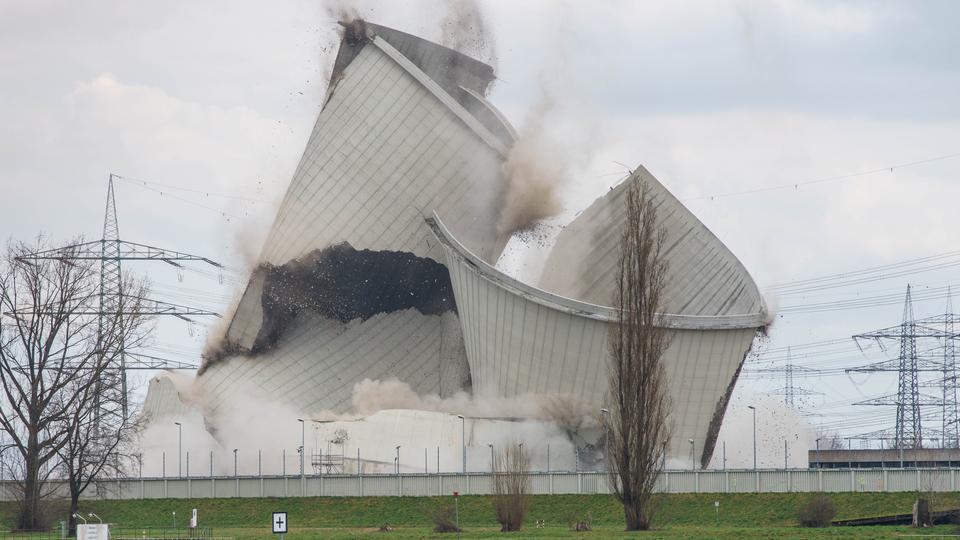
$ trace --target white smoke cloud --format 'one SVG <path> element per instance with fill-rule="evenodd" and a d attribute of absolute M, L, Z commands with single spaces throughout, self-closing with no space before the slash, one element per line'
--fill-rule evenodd
<path fill-rule="evenodd" d="M 366 379 L 354 385 L 351 410 L 343 413 L 328 411 L 305 412 L 279 402 L 259 389 L 247 388 L 243 393 L 246 397 L 218 410 L 217 414 L 204 418 L 210 407 L 202 385 L 185 376 L 169 374 L 181 400 L 190 410 L 152 419 L 140 440 L 144 463 L 143 474 L 147 476 L 178 475 L 179 429 L 174 422 L 182 423 L 182 472 L 186 474 L 186 459 L 190 456 L 190 475 L 208 474 L 212 463 L 214 475 L 232 475 L 234 470 L 233 449 L 237 449 L 237 467 L 240 474 L 277 474 L 299 472 L 298 448 L 302 437 L 310 455 L 323 448 L 337 429 L 349 428 L 353 440 L 342 451 L 362 449 L 364 461 L 371 471 L 390 472 L 376 467 L 392 463 L 393 438 L 402 439 L 404 447 L 435 451 L 440 446 L 444 470 L 455 471 L 460 463 L 456 450 L 462 443 L 457 435 L 461 428 L 468 429 L 467 447 L 477 447 L 468 453 L 468 466 L 479 468 L 490 460 L 485 450 L 491 444 L 498 448 L 509 441 L 523 442 L 535 466 L 544 469 L 551 454 L 551 468 L 575 465 L 575 448 L 567 433 L 576 430 L 580 444 L 584 436 L 597 438 L 598 424 L 585 403 L 572 397 L 527 395 L 507 398 L 475 396 L 460 392 L 448 398 L 432 395 L 420 396 L 405 383 L 394 379 L 379 381 Z M 404 415 L 419 415 L 410 425 L 434 425 L 421 433 L 393 432 Z M 418 454 L 413 464 L 400 464 L 412 471 L 422 470 L 422 455 Z M 446 425 L 447 436 L 437 436 L 437 426 Z M 465 416 L 463 427 L 456 415 Z M 302 426 L 298 419 L 305 419 L 307 424 Z"/>

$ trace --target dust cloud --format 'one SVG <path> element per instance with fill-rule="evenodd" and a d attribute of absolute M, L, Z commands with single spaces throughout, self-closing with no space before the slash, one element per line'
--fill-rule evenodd
<path fill-rule="evenodd" d="M 557 101 L 549 91 L 543 88 L 539 100 L 529 112 L 517 140 L 510 149 L 502 168 L 506 184 L 503 206 L 497 226 L 499 234 L 508 234 L 531 229 L 538 221 L 557 214 L 562 208 L 558 189 L 571 180 L 572 173 L 564 142 L 556 137 L 550 127 L 551 120 L 558 111 Z"/>
<path fill-rule="evenodd" d="M 252 387 L 245 389 L 246 399 L 235 401 L 213 414 L 204 385 L 186 376 L 167 374 L 185 407 L 175 413 L 152 419 L 139 440 L 144 476 L 174 476 L 185 471 L 186 453 L 191 456 L 190 475 L 208 475 L 212 469 L 214 475 L 232 475 L 234 470 L 233 449 L 237 449 L 237 466 L 241 474 L 267 474 L 294 473 L 299 470 L 297 446 L 302 437 L 300 419 L 322 423 L 361 420 L 369 421 L 384 411 L 400 409 L 462 415 L 472 420 L 489 419 L 517 420 L 512 435 L 528 441 L 532 445 L 547 439 L 553 440 L 555 451 L 561 447 L 560 438 L 574 445 L 583 445 L 584 434 L 598 429 L 599 423 L 587 404 L 574 397 L 529 395 L 504 398 L 475 396 L 462 391 L 446 399 L 433 395 L 420 396 L 405 383 L 395 379 L 379 381 L 366 379 L 354 385 L 351 410 L 344 412 L 320 411 L 308 413 L 264 396 L 261 389 Z M 174 422 L 182 425 L 182 454 L 178 460 L 180 429 Z M 364 446 L 372 449 L 372 442 Z"/>
<path fill-rule="evenodd" d="M 446 11 L 439 24 L 441 32 L 440 44 L 444 46 L 455 50 L 487 64 L 496 70 L 497 66 L 496 50 L 494 37 L 487 24 L 476 0 L 455 0 L 443 3 Z"/>

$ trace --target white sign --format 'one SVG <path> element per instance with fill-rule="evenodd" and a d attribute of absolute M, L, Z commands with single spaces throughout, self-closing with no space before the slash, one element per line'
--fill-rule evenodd
<path fill-rule="evenodd" d="M 287 532 L 288 525 L 287 522 L 287 512 L 274 512 L 272 515 L 272 532 L 275 533 L 283 534 Z"/>
<path fill-rule="evenodd" d="M 77 540 L 109 540 L 109 535 L 108 524 L 78 524 L 77 529 Z"/>
<path fill-rule="evenodd" d="M 194 528 L 193 529 L 197 528 L 198 518 L 198 514 L 197 509 L 192 509 L 192 516 L 190 520 L 190 528 Z"/>

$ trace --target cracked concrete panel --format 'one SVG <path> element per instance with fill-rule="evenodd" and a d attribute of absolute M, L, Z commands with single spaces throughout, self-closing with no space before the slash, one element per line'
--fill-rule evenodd
<path fill-rule="evenodd" d="M 607 325 L 617 317 L 612 309 L 560 297 L 519 282 L 488 265 L 465 249 L 437 219 L 429 221 L 447 253 L 447 262 L 457 302 L 474 391 L 481 395 L 513 396 L 527 394 L 564 394 L 579 397 L 598 409 L 604 405 L 608 387 Z M 727 391 L 753 341 L 759 322 L 750 318 L 673 316 L 665 320 L 671 329 L 671 343 L 663 358 L 672 403 L 671 420 L 674 426 L 669 455 L 677 457 L 689 456 L 688 439 L 694 439 L 708 462 L 716 436 L 714 422 L 722 417 L 728 397 Z"/>
<path fill-rule="evenodd" d="M 560 233 L 544 267 L 538 286 L 562 296 L 594 304 L 608 306 L 612 304 L 625 212 L 624 196 L 631 181 L 639 181 L 651 186 L 659 224 L 667 230 L 663 250 L 668 269 L 664 292 L 665 313 L 682 315 L 711 316 L 758 315 L 765 309 L 760 292 L 749 273 L 725 245 L 645 169 L 641 166 L 625 181 L 594 202 Z"/>
<path fill-rule="evenodd" d="M 206 412 L 214 425 L 220 409 L 228 410 L 232 403 L 252 395 L 287 405 L 306 414 L 324 411 L 344 412 L 350 409 L 353 387 L 364 379 L 379 380 L 397 378 L 421 395 L 434 394 L 447 397 L 469 385 L 469 371 L 465 359 L 459 325 L 455 314 L 425 315 L 413 307 L 406 310 L 377 314 L 365 320 L 355 319 L 345 323 L 305 310 L 296 315 L 271 349 L 257 356 L 235 356 L 211 365 L 197 381 L 206 400 Z"/>

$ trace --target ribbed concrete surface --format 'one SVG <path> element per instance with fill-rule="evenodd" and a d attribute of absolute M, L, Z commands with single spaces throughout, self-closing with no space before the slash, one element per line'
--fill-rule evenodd
<path fill-rule="evenodd" d="M 313 250 L 346 241 L 358 249 L 405 251 L 436 260 L 437 252 L 430 244 L 423 217 L 434 211 L 449 221 L 449 225 L 468 246 L 490 262 L 497 258 L 504 242 L 497 242 L 496 228 L 502 147 L 497 139 L 437 85 L 387 43 L 379 39 L 364 47 L 347 67 L 317 121 L 265 245 L 261 260 L 279 265 Z"/>
<path fill-rule="evenodd" d="M 174 384 L 168 377 L 161 375 L 150 379 L 146 397 L 143 404 L 142 414 L 152 422 L 165 417 L 181 417 L 197 411 L 191 407 L 183 403 Z"/>
<path fill-rule="evenodd" d="M 746 269 L 724 244 L 645 169 L 641 166 L 625 181 L 596 201 L 561 232 L 544 268 L 538 287 L 563 296 L 605 306 L 612 305 L 625 213 L 624 197 L 630 182 L 636 180 L 646 182 L 651 188 L 658 215 L 658 221 L 666 230 L 663 252 L 668 269 L 664 293 L 665 313 L 704 316 L 729 316 L 761 313 L 763 303 L 759 291 Z"/>
<path fill-rule="evenodd" d="M 343 411 L 349 409 L 354 384 L 364 379 L 381 380 L 396 378 L 407 383 L 419 394 L 453 395 L 469 377 L 456 315 L 428 316 L 411 309 L 377 316 L 365 321 L 355 320 L 345 324 L 316 316 L 308 312 L 301 313 L 271 351 L 254 357 L 234 357 L 212 365 L 197 379 L 209 401 L 207 413 L 215 419 L 218 412 L 253 394 L 287 405 L 305 414 L 327 410 Z"/>
<path fill-rule="evenodd" d="M 531 393 L 544 394 L 558 393 L 575 395 L 592 403 L 598 409 L 603 406 L 608 384 L 607 328 L 614 315 L 609 309 L 557 297 L 513 280 L 468 252 L 435 218 L 431 223 L 447 254 L 447 262 L 460 312 L 466 350 L 475 392 L 509 396 Z M 671 454 L 677 456 L 689 455 L 688 439 L 694 439 L 708 461 L 715 432 L 711 424 L 718 407 L 722 411 L 726 404 L 725 392 L 752 344 L 757 324 L 748 320 L 734 328 L 710 329 L 701 317 L 674 317 L 671 345 L 663 357 L 669 383 L 669 394 L 673 404 L 671 420 L 674 424 Z"/>
<path fill-rule="evenodd" d="M 495 237 L 503 144 L 426 73 L 383 39 L 375 38 L 364 45 L 342 69 L 315 126 L 264 247 L 261 260 L 280 266 L 311 251 L 347 241 L 356 249 L 406 251 L 440 261 L 442 256 L 423 221 L 424 214 L 435 210 L 446 217 L 466 242 L 489 260 L 496 260 L 506 240 Z M 412 309 L 345 324 L 304 314 L 272 352 L 251 358 L 237 358 L 210 367 L 200 379 L 219 407 L 238 395 L 234 389 L 252 386 L 277 395 L 301 410 L 348 409 L 352 386 L 364 378 L 379 379 L 398 377 L 421 393 L 452 394 L 469 381 L 456 314 L 428 318 Z M 230 324 L 228 338 L 249 349 L 262 324 L 262 275 L 254 274 Z M 421 41 L 405 41 L 392 36 L 405 50 L 417 52 L 415 60 L 431 73 L 440 73 L 442 66 L 432 65 L 449 59 Z M 438 356 L 440 335 L 444 333 L 444 362 Z M 471 78 L 470 87 L 479 88 L 486 85 Z"/>

